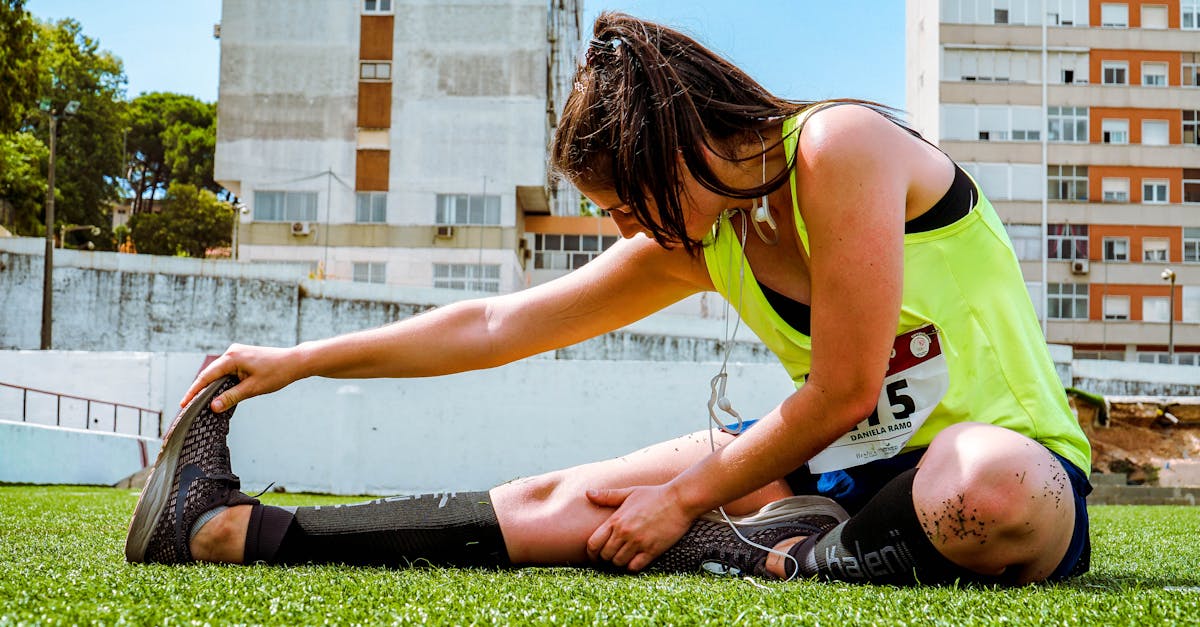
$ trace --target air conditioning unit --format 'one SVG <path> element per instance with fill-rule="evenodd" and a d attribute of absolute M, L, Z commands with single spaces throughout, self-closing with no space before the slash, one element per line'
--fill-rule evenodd
<path fill-rule="evenodd" d="M 293 222 L 291 225 L 291 234 L 294 236 L 305 236 L 311 234 L 311 223 L 307 222 Z"/>
<path fill-rule="evenodd" d="M 436 237 L 439 239 L 450 239 L 454 237 L 454 226 L 446 225 L 440 225 L 436 227 Z"/>
<path fill-rule="evenodd" d="M 1076 259 L 1071 262 L 1071 270 L 1072 274 L 1081 275 L 1088 274 L 1090 269 L 1090 264 L 1088 259 Z"/>

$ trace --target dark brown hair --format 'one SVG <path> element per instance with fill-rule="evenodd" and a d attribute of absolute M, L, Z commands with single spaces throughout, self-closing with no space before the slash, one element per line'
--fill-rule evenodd
<path fill-rule="evenodd" d="M 680 244 L 691 254 L 697 254 L 702 243 L 687 236 L 680 196 L 682 177 L 680 162 L 706 189 L 733 198 L 755 198 L 779 188 L 787 179 L 791 170 L 785 169 L 761 185 L 745 189 L 733 188 L 719 179 L 704 157 L 703 147 L 732 162 L 760 158 L 761 151 L 742 157 L 735 152 L 758 131 L 778 124 L 815 103 L 777 98 L 736 66 L 684 34 L 670 28 L 620 13 L 603 12 L 594 23 L 592 40 L 585 45 L 584 62 L 576 70 L 573 91 L 567 99 L 551 149 L 551 168 L 577 185 L 612 190 L 662 247 Z M 778 137 L 767 140 L 768 151 L 783 141 Z"/>

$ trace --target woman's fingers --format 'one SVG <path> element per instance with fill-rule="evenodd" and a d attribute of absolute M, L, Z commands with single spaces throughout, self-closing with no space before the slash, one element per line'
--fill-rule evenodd
<path fill-rule="evenodd" d="M 612 533 L 612 528 L 608 520 L 597 528 L 589 538 L 587 542 L 587 551 L 589 558 L 593 561 L 601 561 L 601 552 L 606 546 Z"/>

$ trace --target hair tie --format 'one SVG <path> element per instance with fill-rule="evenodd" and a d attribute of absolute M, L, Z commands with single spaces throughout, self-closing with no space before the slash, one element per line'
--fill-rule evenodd
<path fill-rule="evenodd" d="M 607 40 L 603 40 L 596 38 L 591 38 L 587 46 L 584 50 L 584 56 L 582 65 L 586 66 L 592 63 L 596 55 L 605 52 L 617 53 L 621 46 L 625 44 L 624 40 L 616 36 L 614 36 Z"/>

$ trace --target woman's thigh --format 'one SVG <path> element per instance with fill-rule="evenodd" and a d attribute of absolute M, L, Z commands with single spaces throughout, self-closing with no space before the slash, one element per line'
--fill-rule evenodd
<path fill-rule="evenodd" d="M 585 541 L 613 510 L 592 505 L 584 493 L 590 488 L 615 488 L 666 483 L 712 451 L 708 431 L 702 431 L 647 447 L 623 456 L 513 481 L 492 489 L 490 494 L 511 560 L 517 564 L 565 564 L 587 562 Z M 792 495 L 784 481 L 777 481 L 726 506 L 730 514 L 748 514 L 771 502 Z M 714 431 L 712 443 L 719 447 L 732 440 L 734 436 Z"/>

